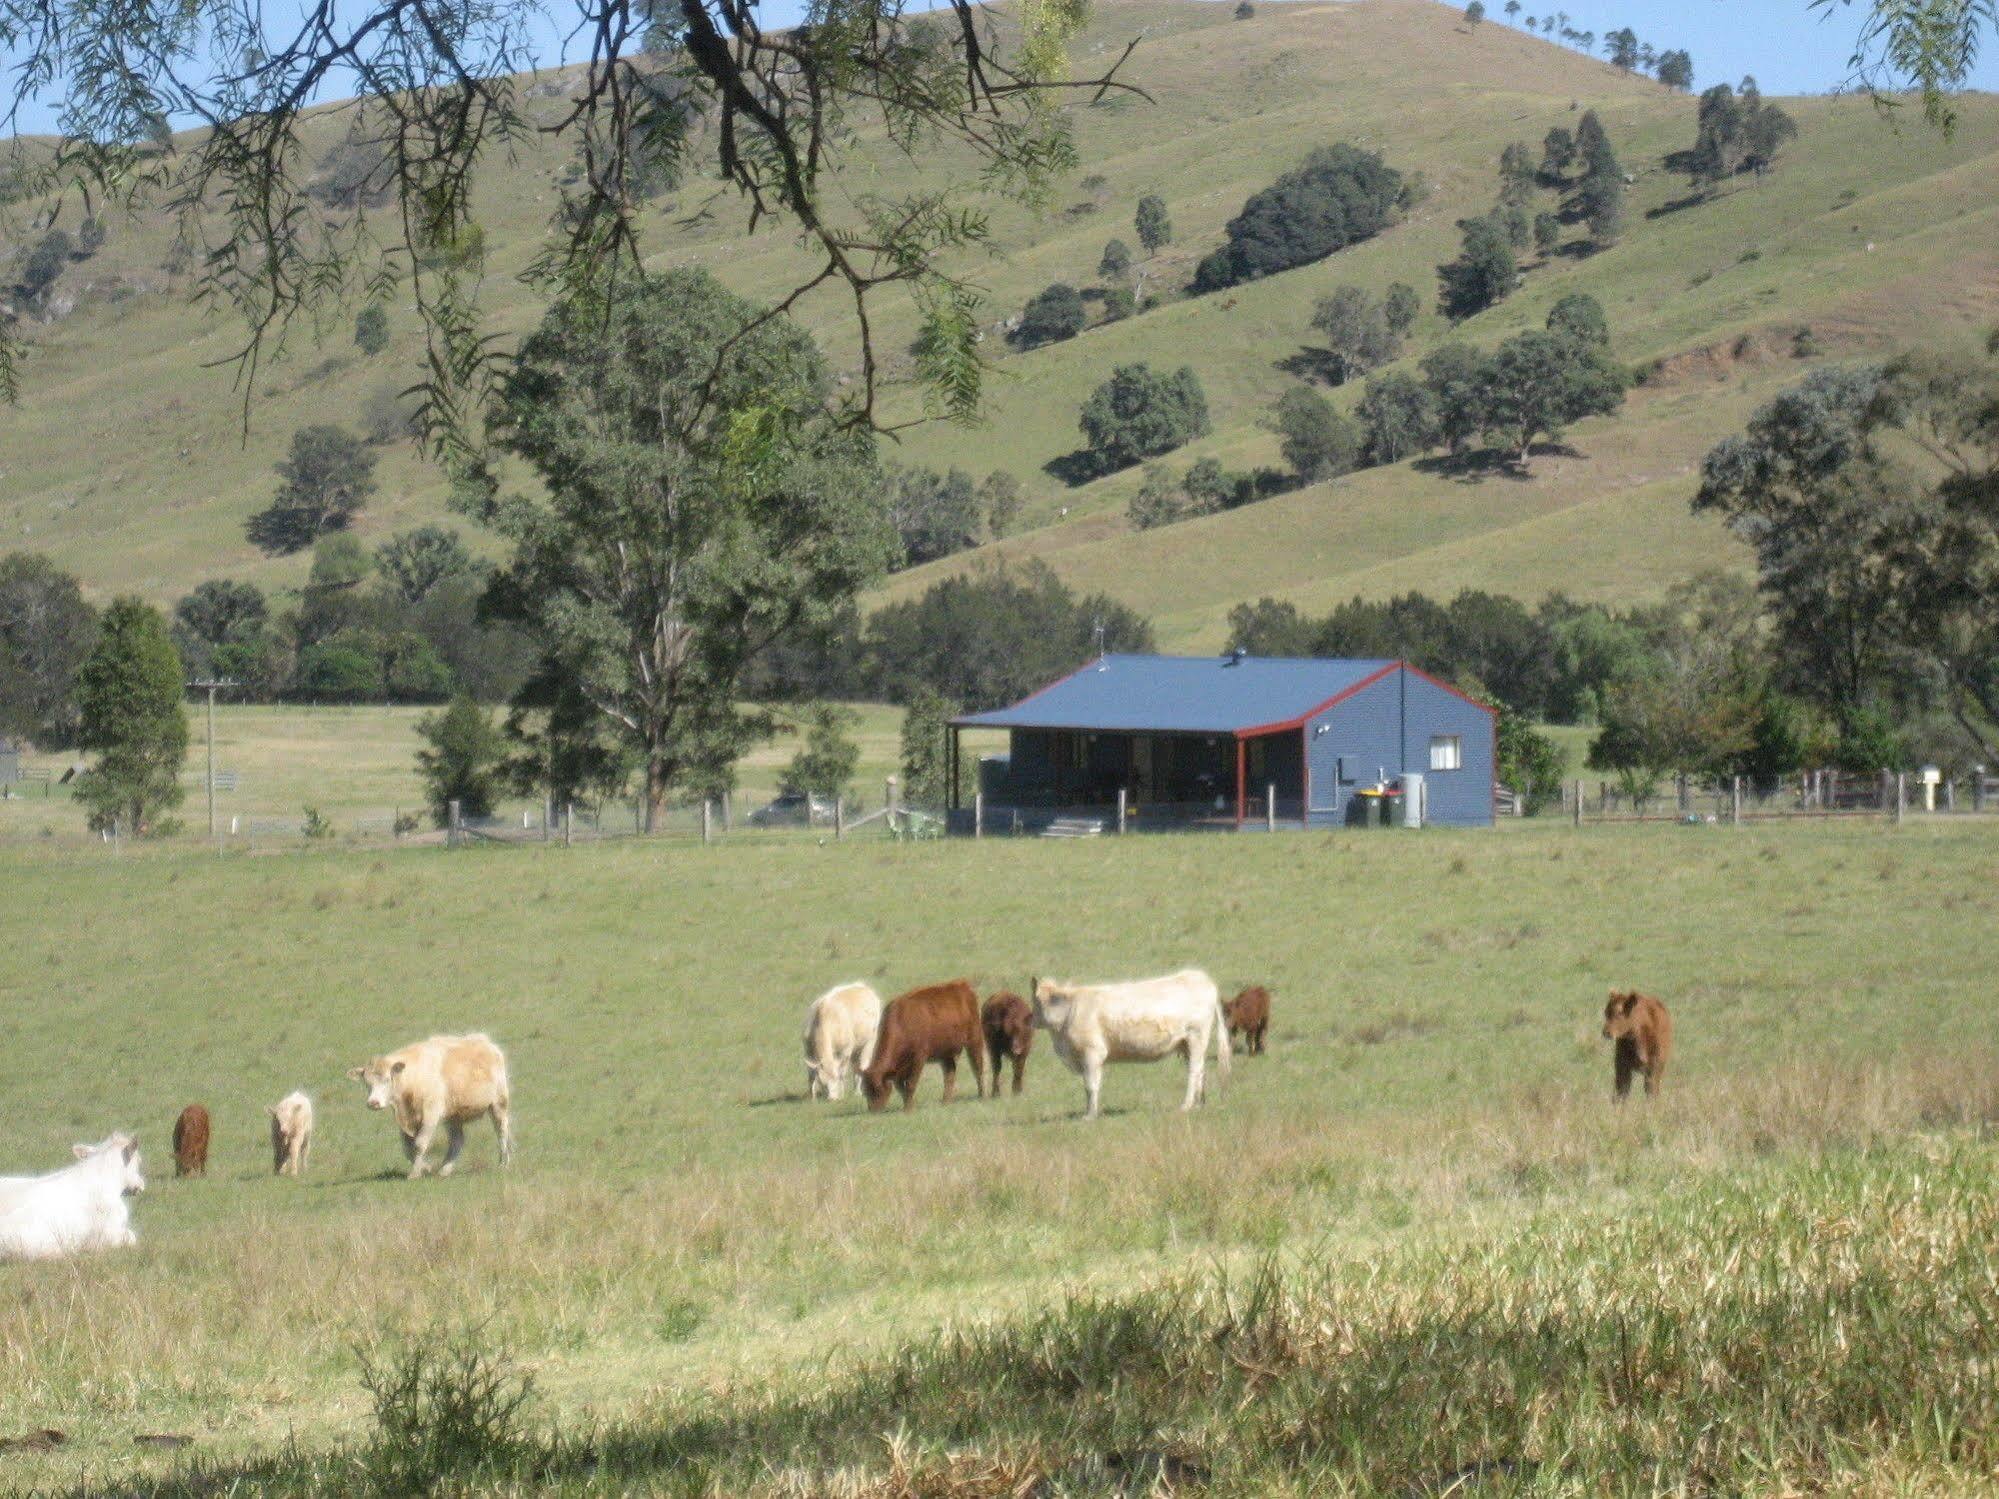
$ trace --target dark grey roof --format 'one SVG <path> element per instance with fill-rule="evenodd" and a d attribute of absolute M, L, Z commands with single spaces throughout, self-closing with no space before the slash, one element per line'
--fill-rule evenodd
<path fill-rule="evenodd" d="M 1299 722 L 1330 701 L 1397 667 L 1393 660 L 1107 655 L 1007 708 L 962 717 L 954 721 L 962 727 L 1025 728 L 1212 733 L 1235 733 Z"/>

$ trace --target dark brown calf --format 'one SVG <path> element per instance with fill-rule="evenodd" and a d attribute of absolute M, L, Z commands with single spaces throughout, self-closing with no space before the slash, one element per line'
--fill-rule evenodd
<path fill-rule="evenodd" d="M 916 1087 L 924 1066 L 935 1060 L 945 1071 L 943 1098 L 947 1104 L 954 1095 L 958 1053 L 968 1052 L 980 1096 L 985 1092 L 986 1052 L 977 995 L 969 983 L 961 980 L 912 990 L 892 1000 L 883 1012 L 873 1058 L 860 1077 L 870 1111 L 878 1112 L 886 1106 L 891 1086 L 901 1093 L 905 1110 L 913 1108 Z"/>
<path fill-rule="evenodd" d="M 986 1001 L 982 1013 L 982 1026 L 993 1080 L 992 1095 L 995 1099 L 999 1093 L 999 1070 L 1002 1058 L 1012 1058 L 1012 1093 L 1017 1096 L 1023 1092 L 1025 1063 L 1033 1040 L 1032 1010 L 1027 1002 L 1015 993 L 1003 992 L 992 996 Z"/>
<path fill-rule="evenodd" d="M 1260 1055 L 1265 1049 L 1265 1035 L 1269 1023 L 1270 996 L 1266 988 L 1256 986 L 1246 988 L 1224 1005 L 1224 1013 L 1231 1039 L 1240 1031 L 1244 1039 L 1244 1051 Z"/>
<path fill-rule="evenodd" d="M 210 1117 L 203 1105 L 193 1104 L 186 1107 L 177 1118 L 173 1131 L 172 1141 L 176 1177 L 204 1175 L 210 1136 Z"/>
<path fill-rule="evenodd" d="M 1633 991 L 1612 991 L 1606 1006 L 1602 1035 L 1614 1042 L 1614 1097 L 1620 1102 L 1629 1094 L 1633 1073 L 1643 1074 L 1645 1094 L 1656 1097 L 1671 1050 L 1672 1024 L 1665 1006 L 1656 998 Z"/>

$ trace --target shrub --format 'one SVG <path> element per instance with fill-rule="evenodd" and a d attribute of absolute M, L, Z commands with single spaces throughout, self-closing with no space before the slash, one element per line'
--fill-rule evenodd
<path fill-rule="evenodd" d="M 533 1376 L 516 1369 L 506 1354 L 489 1352 L 472 1333 L 440 1343 L 419 1337 L 397 1351 L 361 1352 L 361 1380 L 372 1401 L 374 1432 L 362 1463 L 378 1488 L 391 1493 L 437 1492 L 451 1479 L 500 1468 L 517 1459 L 525 1447 L 519 1419 L 533 1392 Z"/>
<path fill-rule="evenodd" d="M 458 800 L 463 816 L 479 817 L 491 814 L 499 787 L 499 768 L 505 746 L 501 731 L 471 697 L 460 695 L 445 710 L 423 717 L 416 730 L 427 747 L 418 751 L 416 761 L 433 820 L 439 828 L 449 825 L 449 803 Z"/>
<path fill-rule="evenodd" d="M 1402 201 L 1403 175 L 1386 165 L 1379 154 L 1342 144 L 1312 151 L 1298 168 L 1251 197 L 1227 226 L 1227 244 L 1201 261 L 1194 283 L 1198 291 L 1209 292 L 1316 261 L 1350 245 L 1373 237 L 1392 222 Z"/>
<path fill-rule="evenodd" d="M 1205 394 L 1191 367 L 1183 366 L 1171 375 L 1157 373 L 1143 363 L 1118 366 L 1110 378 L 1093 390 L 1078 419 L 1088 448 L 1102 470 L 1111 471 L 1172 450 L 1210 430 Z"/>
<path fill-rule="evenodd" d="M 1082 330 L 1087 321 L 1087 314 L 1079 292 L 1067 283 L 1056 283 L 1046 288 L 1025 306 L 1014 338 L 1021 348 L 1032 348 L 1073 337 Z"/>

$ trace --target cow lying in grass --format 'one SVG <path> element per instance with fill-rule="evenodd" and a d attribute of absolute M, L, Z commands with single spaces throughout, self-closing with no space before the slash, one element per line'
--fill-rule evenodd
<path fill-rule="evenodd" d="M 914 1108 L 916 1088 L 924 1066 L 935 1060 L 945 1072 L 943 1099 L 947 1104 L 954 1095 L 958 1053 L 968 1054 L 979 1094 L 985 1095 L 986 1052 L 978 998 L 969 983 L 961 980 L 909 991 L 890 1002 L 884 1011 L 871 1061 L 860 1077 L 870 1111 L 878 1112 L 886 1106 L 891 1088 L 900 1092 L 905 1110 Z"/>
<path fill-rule="evenodd" d="M 1633 991 L 1612 991 L 1606 1004 L 1602 1035 L 1614 1043 L 1614 1098 L 1621 1102 L 1629 1095 L 1633 1074 L 1643 1074 L 1645 1094 L 1656 1097 L 1671 1050 L 1672 1024 L 1665 1006 L 1656 998 Z"/>
<path fill-rule="evenodd" d="M 45 1259 L 85 1250 L 131 1246 L 136 1243 L 126 1198 L 144 1191 L 145 1182 L 136 1138 L 116 1132 L 95 1145 L 77 1144 L 74 1164 L 40 1176 L 0 1178 L 0 1259 Z"/>
<path fill-rule="evenodd" d="M 858 1078 L 872 1059 L 883 1008 L 879 994 L 866 983 L 854 982 L 837 986 L 816 998 L 809 1007 L 803 1038 L 809 1098 L 837 1100 L 843 1096 L 849 1078 Z"/>
<path fill-rule="evenodd" d="M 1188 1077 L 1183 1112 L 1205 1099 L 1205 1056 L 1212 1037 L 1222 1078 L 1228 1077 L 1232 1053 L 1216 984 L 1206 973 L 1192 969 L 1150 980 L 1094 985 L 1036 979 L 1032 1000 L 1035 1027 L 1048 1031 L 1057 1054 L 1085 1079 L 1087 1119 L 1098 1117 L 1103 1066 L 1110 1062 L 1151 1062 L 1176 1053 L 1187 1059 Z"/>
<path fill-rule="evenodd" d="M 1012 1093 L 1017 1096 L 1023 1092 L 1025 1063 L 1032 1044 L 1033 1020 L 1031 1007 L 1018 995 L 1004 992 L 990 996 L 983 1007 L 981 1019 L 993 1081 L 992 1097 L 999 1096 L 999 1074 L 1002 1058 L 1010 1058 L 1012 1065 Z"/>
<path fill-rule="evenodd" d="M 349 1070 L 348 1076 L 365 1084 L 369 1109 L 392 1111 L 399 1126 L 412 1180 L 426 1174 L 427 1153 L 440 1125 L 447 1131 L 448 1145 L 439 1176 L 451 1175 L 463 1145 L 465 1123 L 489 1114 L 498 1135 L 501 1165 L 511 1161 L 513 1146 L 507 1064 L 501 1049 L 482 1033 L 463 1036 L 436 1035 Z"/>

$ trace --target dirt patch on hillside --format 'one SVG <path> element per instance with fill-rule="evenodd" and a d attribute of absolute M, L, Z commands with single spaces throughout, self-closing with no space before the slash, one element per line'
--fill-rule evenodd
<path fill-rule="evenodd" d="M 1724 383 L 1743 372 L 1784 364 L 1806 365 L 1825 359 L 1847 358 L 1878 344 L 1878 340 L 1850 326 L 1785 323 L 1752 330 L 1656 360 L 1638 370 L 1637 384 L 1653 390 L 1708 383 Z"/>

